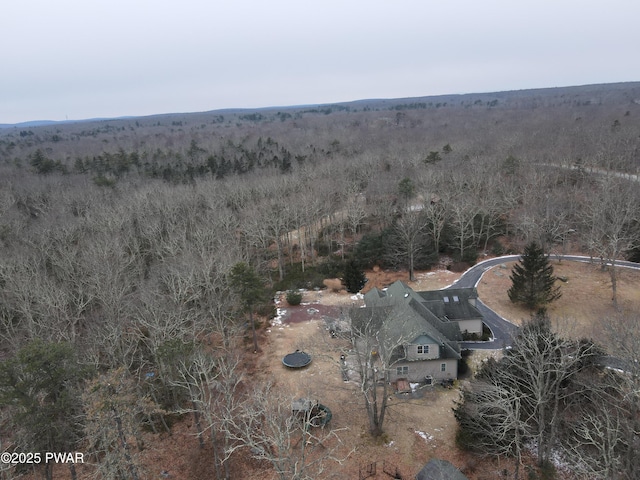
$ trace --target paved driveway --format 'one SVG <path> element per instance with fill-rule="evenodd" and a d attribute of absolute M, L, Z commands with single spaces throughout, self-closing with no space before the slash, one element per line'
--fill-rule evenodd
<path fill-rule="evenodd" d="M 501 349 L 512 345 L 513 339 L 517 334 L 520 327 L 502 317 L 488 307 L 478 298 L 477 305 L 484 318 L 484 322 L 491 330 L 493 334 L 494 340 L 487 342 L 460 342 L 461 348 L 474 349 Z M 516 261 L 520 259 L 520 255 L 508 255 L 483 261 L 475 265 L 469 269 L 453 284 L 446 288 L 469 288 L 477 286 L 485 272 L 495 266 L 505 263 Z M 569 255 L 565 255 L 560 258 L 564 261 L 572 261 L 586 263 L 599 260 L 590 257 Z M 626 268 L 640 270 L 640 264 L 627 261 L 616 261 L 616 266 Z M 550 255 L 550 258 L 558 259 L 558 255 Z"/>

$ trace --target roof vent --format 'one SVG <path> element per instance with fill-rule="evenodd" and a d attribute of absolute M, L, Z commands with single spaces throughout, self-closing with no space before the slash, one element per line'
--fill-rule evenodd
<path fill-rule="evenodd" d="M 404 298 L 407 298 L 409 295 L 409 293 L 405 293 L 404 296 Z"/>

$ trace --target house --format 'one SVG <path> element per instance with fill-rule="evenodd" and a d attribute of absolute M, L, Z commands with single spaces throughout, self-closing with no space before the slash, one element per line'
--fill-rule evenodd
<path fill-rule="evenodd" d="M 439 459 L 431 459 L 418 473 L 415 478 L 417 480 L 468 480 L 466 476 L 458 469 L 448 461 Z"/>
<path fill-rule="evenodd" d="M 384 341 L 394 349 L 392 355 L 387 359 L 388 381 L 394 382 L 401 378 L 412 382 L 425 382 L 429 383 L 457 379 L 458 361 L 461 357 L 458 342 L 462 340 L 461 325 L 468 331 L 482 331 L 482 317 L 473 304 L 477 296 L 474 289 L 462 289 L 431 292 L 416 292 L 403 282 L 397 281 L 384 290 L 372 289 L 364 295 L 365 307 L 351 309 L 352 328 L 357 332 L 368 328 L 376 333 L 379 342 Z"/>
<path fill-rule="evenodd" d="M 483 330 L 483 317 L 476 305 L 478 296 L 476 288 L 462 288 L 458 289 L 452 289 L 416 292 L 424 301 L 424 305 L 435 315 L 443 321 L 452 322 L 456 322 L 463 333 L 476 334 L 481 335 Z"/>

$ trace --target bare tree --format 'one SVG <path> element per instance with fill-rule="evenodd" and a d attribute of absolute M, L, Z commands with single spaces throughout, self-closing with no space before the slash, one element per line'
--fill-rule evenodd
<path fill-rule="evenodd" d="M 351 184 L 346 193 L 347 197 L 345 206 L 346 220 L 348 224 L 351 235 L 355 239 L 358 229 L 366 217 L 366 200 L 363 194 L 359 190 L 356 185 Z"/>
<path fill-rule="evenodd" d="M 453 237 L 455 241 L 455 248 L 457 248 L 461 260 L 465 259 L 465 252 L 470 248 L 474 248 L 478 239 L 475 229 L 475 220 L 478 213 L 478 206 L 475 199 L 468 196 L 464 190 L 460 190 L 448 199 L 449 205 L 451 227 L 453 231 Z"/>
<path fill-rule="evenodd" d="M 473 383 L 463 391 L 463 399 L 454 410 L 455 415 L 464 433 L 459 438 L 459 443 L 463 446 L 485 454 L 514 457 L 514 480 L 519 478 L 526 433 L 526 426 L 522 423 L 521 412 L 522 393 L 504 386 L 495 381 L 481 379 Z"/>
<path fill-rule="evenodd" d="M 618 309 L 617 292 L 617 276 L 616 263 L 624 253 L 640 243 L 640 201 L 637 185 L 627 180 L 621 180 L 614 177 L 605 177 L 598 185 L 597 190 L 592 193 L 587 203 L 584 219 L 588 247 L 594 254 L 602 259 L 610 274 L 612 293 L 612 300 L 614 307 Z"/>
<path fill-rule="evenodd" d="M 182 360 L 179 367 L 179 375 L 172 383 L 177 387 L 187 391 L 190 405 L 179 409 L 183 413 L 191 413 L 194 417 L 200 448 L 204 448 L 204 437 L 208 434 L 213 450 L 213 461 L 217 479 L 231 479 L 229 465 L 230 456 L 226 453 L 230 447 L 230 438 L 228 434 L 230 417 L 234 415 L 235 399 L 240 393 L 244 377 L 239 370 L 239 358 L 222 352 L 221 356 L 214 356 L 201 350 L 197 349 L 192 356 Z"/>
<path fill-rule="evenodd" d="M 425 199 L 424 215 L 425 215 L 428 221 L 426 228 L 432 239 L 435 253 L 440 251 L 443 233 L 448 222 L 448 214 L 445 203 L 438 197 Z"/>
<path fill-rule="evenodd" d="M 538 465 L 543 466 L 550 462 L 552 449 L 559 445 L 560 432 L 567 419 L 567 414 L 590 390 L 590 386 L 579 377 L 593 366 L 598 350 L 592 343 L 586 342 L 579 343 L 562 339 L 550 330 L 549 319 L 539 314 L 528 323 L 500 361 L 485 364 L 478 377 L 463 394 L 463 399 L 455 414 L 470 446 L 480 445 L 486 453 L 515 455 L 517 463 L 514 475 L 518 475 L 520 460 L 525 442 L 530 442 L 536 446 Z"/>
<path fill-rule="evenodd" d="M 615 315 L 603 320 L 602 328 L 607 349 L 616 361 L 614 365 L 619 371 L 614 376 L 617 398 L 615 402 L 609 402 L 608 409 L 612 404 L 617 407 L 617 412 L 613 411 L 610 419 L 600 419 L 600 422 L 620 422 L 621 441 L 625 446 L 620 459 L 622 470 L 626 474 L 625 480 L 637 477 L 640 473 L 640 459 L 637 454 L 638 445 L 638 434 L 640 427 L 640 316 L 634 312 L 621 312 Z"/>
<path fill-rule="evenodd" d="M 429 240 L 426 233 L 429 222 L 428 218 L 421 212 L 407 212 L 394 223 L 389 254 L 394 259 L 401 258 L 405 260 L 409 274 L 409 281 L 415 281 L 414 270 L 419 257 L 430 244 Z"/>
<path fill-rule="evenodd" d="M 396 363 L 405 357 L 404 347 L 408 342 L 416 337 L 419 332 L 418 326 L 410 324 L 409 315 L 403 315 L 405 307 L 394 309 L 390 307 L 379 308 L 359 308 L 350 310 L 352 342 L 354 346 L 355 364 L 358 376 L 358 386 L 363 398 L 369 422 L 369 433 L 376 438 L 382 434 L 385 417 L 389 403 L 390 373 Z"/>
<path fill-rule="evenodd" d="M 636 478 L 624 469 L 624 450 L 628 450 L 628 445 L 623 445 L 624 441 L 623 426 L 624 420 L 621 415 L 621 411 L 612 404 L 598 404 L 598 410 L 582 414 L 575 425 L 571 426 L 570 440 L 563 442 L 562 447 L 573 472 L 586 478 L 605 480 L 629 479 Z"/>
<path fill-rule="evenodd" d="M 294 399 L 277 391 L 274 385 L 265 384 L 257 386 L 236 402 L 226 416 L 225 431 L 231 441 L 227 446 L 227 456 L 240 449 L 248 449 L 253 458 L 270 462 L 280 480 L 310 480 L 321 479 L 328 463 L 342 463 L 351 452 L 339 457 L 340 451 L 345 448 L 340 439 L 337 430 L 332 429 L 330 425 L 323 427 L 313 426 L 323 421 L 313 409 L 304 409 L 300 415 L 292 410 Z"/>
<path fill-rule="evenodd" d="M 140 425 L 141 419 L 158 410 L 150 399 L 140 395 L 133 380 L 123 368 L 110 371 L 91 382 L 85 391 L 83 399 L 86 416 L 86 436 L 91 454 L 97 457 L 97 470 L 104 478 L 130 478 L 134 480 L 141 478 L 138 455 L 143 446 Z"/>
<path fill-rule="evenodd" d="M 566 385 L 587 363 L 587 359 L 595 354 L 595 348 L 592 344 L 577 345 L 572 341 L 564 340 L 551 331 L 548 320 L 544 317 L 536 317 L 522 332 L 515 341 L 513 347 L 504 358 L 502 362 L 503 382 L 522 393 L 521 406 L 528 432 L 536 441 L 538 462 L 541 466 L 550 460 L 551 450 L 556 443 L 561 415 L 568 402 L 569 396 L 577 394 L 574 390 L 566 389 Z"/>

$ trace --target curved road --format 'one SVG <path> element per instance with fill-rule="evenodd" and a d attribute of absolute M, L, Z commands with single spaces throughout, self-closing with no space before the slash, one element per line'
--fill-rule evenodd
<path fill-rule="evenodd" d="M 483 315 L 485 324 L 490 328 L 493 334 L 494 340 L 486 342 L 460 342 L 461 348 L 472 349 L 501 349 L 512 345 L 513 339 L 517 334 L 519 327 L 513 323 L 505 319 L 492 310 L 479 299 L 477 301 L 477 307 Z M 521 255 L 508 255 L 483 261 L 468 269 L 455 283 L 446 288 L 468 288 L 477 286 L 485 272 L 495 266 L 506 263 L 519 260 Z M 555 255 L 549 255 L 549 258 L 587 263 L 599 260 L 591 257 L 568 255 L 561 256 Z M 640 270 L 640 264 L 627 261 L 615 261 L 616 266 L 626 268 Z"/>

